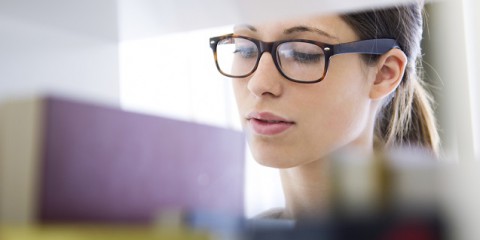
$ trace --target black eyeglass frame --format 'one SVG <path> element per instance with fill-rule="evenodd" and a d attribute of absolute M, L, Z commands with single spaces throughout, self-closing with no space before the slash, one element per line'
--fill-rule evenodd
<path fill-rule="evenodd" d="M 234 34 L 227 34 L 225 35 L 210 38 L 210 46 L 213 51 L 216 66 L 218 70 L 222 75 L 233 78 L 242 78 L 247 77 L 254 73 L 258 67 L 261 56 L 266 52 L 269 52 L 272 56 L 275 66 L 282 76 L 291 81 L 299 83 L 316 83 L 322 81 L 326 76 L 330 60 L 331 57 L 335 55 L 354 53 L 363 54 L 382 55 L 394 48 L 401 49 L 395 39 L 384 38 L 363 40 L 333 45 L 316 41 L 301 39 L 293 39 L 271 42 L 265 42 L 257 39 Z M 278 61 L 277 50 L 278 46 L 288 42 L 299 42 L 310 43 L 318 46 L 323 49 L 325 56 L 325 64 L 323 74 L 319 79 L 312 81 L 305 81 L 293 79 L 287 76 L 282 70 Z M 218 63 L 217 56 L 217 47 L 219 42 L 228 38 L 240 38 L 248 40 L 254 43 L 259 51 L 255 65 L 249 73 L 239 76 L 230 75 L 222 71 Z"/>

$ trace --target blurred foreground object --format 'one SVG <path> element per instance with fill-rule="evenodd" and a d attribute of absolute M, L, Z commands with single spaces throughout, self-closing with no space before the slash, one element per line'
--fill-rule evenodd
<path fill-rule="evenodd" d="M 448 233 L 447 224 L 440 197 L 440 178 L 439 171 L 441 166 L 436 158 L 420 149 L 404 148 L 386 152 L 378 152 L 372 156 L 367 155 L 353 151 L 340 153 L 335 160 L 331 162 L 331 176 L 332 196 L 330 202 L 330 217 L 331 233 L 335 238 L 348 239 L 359 237 L 363 239 L 445 239 Z"/>
<path fill-rule="evenodd" d="M 200 1 L 185 0 L 171 1 L 139 0 L 135 1 L 119 0 L 119 17 L 120 22 L 119 31 L 121 40 L 131 40 L 151 37 L 174 32 L 189 31 L 204 28 L 209 28 L 241 23 L 250 23 L 275 20 L 309 15 L 338 13 L 340 12 L 357 11 L 377 7 L 384 7 L 399 4 L 413 2 L 418 0 L 366 0 L 362 1 L 350 0 L 305 0 L 301 2 L 290 0 L 284 0 L 280 1 L 270 0 L 257 1 L 253 0 L 225 0 L 220 2 L 213 0 Z M 187 19 L 183 16 L 189 16 Z"/>
<path fill-rule="evenodd" d="M 226 129 L 123 111 L 118 109 L 54 97 L 39 97 L 0 104 L 0 224 L 59 223 L 151 223 L 159 213 L 167 209 L 202 209 L 206 211 L 217 211 L 239 216 L 243 215 L 244 137 L 240 132 Z"/>
<path fill-rule="evenodd" d="M 408 239 L 477 239 L 480 234 L 480 212 L 477 205 L 480 201 L 480 162 L 466 162 L 456 163 L 437 159 L 420 149 L 410 148 L 402 148 L 387 152 L 379 153 L 373 156 L 353 151 L 340 152 L 330 164 L 330 174 L 331 196 L 329 204 L 328 214 L 316 218 L 298 219 L 293 227 L 271 227 L 284 225 L 282 221 L 270 221 L 270 227 L 260 224 L 250 228 L 247 235 L 249 239 Z"/>
<path fill-rule="evenodd" d="M 213 239 L 205 232 L 197 231 L 186 229 L 167 229 L 169 228 L 158 229 L 153 227 L 125 225 L 67 225 L 28 226 L 18 226 L 12 227 L 0 226 L 0 239 L 5 240 L 53 240 L 57 239 L 66 240 L 202 240 Z"/>

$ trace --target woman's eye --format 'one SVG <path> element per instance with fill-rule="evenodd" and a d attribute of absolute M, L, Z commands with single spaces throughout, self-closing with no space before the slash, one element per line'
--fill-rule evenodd
<path fill-rule="evenodd" d="M 296 62 L 308 64 L 309 63 L 316 63 L 320 61 L 323 55 L 319 53 L 308 53 L 296 51 L 292 51 L 291 56 Z"/>
<path fill-rule="evenodd" d="M 241 57 L 246 58 L 253 58 L 257 56 L 257 52 L 255 48 L 249 47 L 237 47 L 234 52 L 234 54 L 239 54 Z"/>

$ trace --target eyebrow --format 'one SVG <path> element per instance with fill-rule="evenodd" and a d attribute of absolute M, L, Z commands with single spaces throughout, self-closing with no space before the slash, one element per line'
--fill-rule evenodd
<path fill-rule="evenodd" d="M 294 33 L 309 32 L 313 32 L 326 37 L 333 39 L 338 39 L 338 38 L 324 31 L 317 28 L 305 26 L 294 26 L 296 27 L 289 28 L 285 30 L 284 29 L 284 34 L 287 35 L 293 34 Z"/>
<path fill-rule="evenodd" d="M 245 28 L 253 32 L 257 32 L 257 30 L 254 26 L 247 24 L 238 24 L 240 25 L 235 25 L 234 28 L 234 30 L 238 28 Z"/>
<path fill-rule="evenodd" d="M 283 34 L 288 35 L 295 33 L 309 32 L 313 32 L 318 34 L 329 38 L 338 40 L 338 38 L 322 30 L 317 28 L 300 25 L 301 26 L 297 26 L 289 28 L 284 30 Z M 253 32 L 257 32 L 258 30 L 254 26 L 247 24 L 240 24 L 234 26 L 234 29 L 243 28 L 245 28 Z"/>

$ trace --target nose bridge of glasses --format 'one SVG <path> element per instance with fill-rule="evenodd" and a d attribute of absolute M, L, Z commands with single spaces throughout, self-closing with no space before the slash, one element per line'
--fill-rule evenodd
<path fill-rule="evenodd" d="M 271 56 L 274 63 L 277 67 L 278 68 L 276 61 L 276 55 L 275 57 L 276 48 L 277 44 L 274 42 L 268 42 L 258 41 L 259 52 L 258 61 L 257 63 L 259 63 L 264 53 L 270 53 Z"/>
<path fill-rule="evenodd" d="M 258 43 L 259 51 L 260 55 L 263 55 L 263 53 L 268 52 L 273 55 L 274 49 L 274 42 L 267 42 L 259 41 Z"/>
<path fill-rule="evenodd" d="M 279 73 L 285 76 L 278 61 L 276 54 L 277 48 L 279 44 L 279 42 L 267 42 L 259 41 L 257 42 L 258 44 L 257 45 L 259 49 L 259 54 L 257 60 L 257 64 L 255 68 L 255 70 L 261 65 L 260 63 L 262 59 L 264 53 L 270 53 L 271 57 L 271 60 L 264 59 L 262 60 L 269 62 L 266 64 L 273 64 L 273 66 L 277 69 Z M 270 67 L 272 66 L 268 66 L 268 68 Z M 262 63 L 265 64 L 265 63 L 266 62 Z"/>

